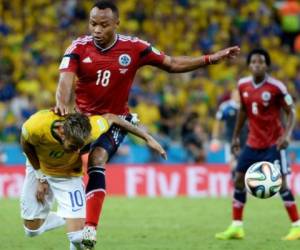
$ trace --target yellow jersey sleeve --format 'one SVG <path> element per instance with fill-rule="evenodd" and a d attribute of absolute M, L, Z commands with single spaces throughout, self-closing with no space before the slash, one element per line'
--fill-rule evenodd
<path fill-rule="evenodd" d="M 109 123 L 108 122 L 104 117 L 97 115 L 95 116 L 91 116 L 89 117 L 91 126 L 92 127 L 91 136 L 91 141 L 92 141 L 96 140 L 99 136 L 108 131 L 109 127 Z"/>

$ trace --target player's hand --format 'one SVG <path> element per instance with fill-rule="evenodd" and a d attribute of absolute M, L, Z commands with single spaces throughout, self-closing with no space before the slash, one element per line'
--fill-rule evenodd
<path fill-rule="evenodd" d="M 70 111 L 68 106 L 62 105 L 58 105 L 53 108 L 50 109 L 56 114 L 60 116 L 64 116 L 68 114 L 69 114 Z"/>
<path fill-rule="evenodd" d="M 146 141 L 148 146 L 152 149 L 160 154 L 162 158 L 166 160 L 167 158 L 167 154 L 163 148 L 153 137 L 149 135 L 150 136 L 148 136 Z"/>
<path fill-rule="evenodd" d="M 237 46 L 233 46 L 219 51 L 215 53 L 210 55 L 210 59 L 211 63 L 215 64 L 224 59 L 232 59 L 236 57 L 240 52 L 240 48 Z"/>
<path fill-rule="evenodd" d="M 286 149 L 288 146 L 290 141 L 287 137 L 283 135 L 284 136 L 279 137 L 276 143 L 277 149 L 277 150 Z"/>
<path fill-rule="evenodd" d="M 38 182 L 36 195 L 37 201 L 43 204 L 45 201 L 45 197 L 49 192 L 49 185 L 47 181 L 46 181 L 42 183 L 39 180 Z"/>
<path fill-rule="evenodd" d="M 231 148 L 231 153 L 237 157 L 239 153 L 240 149 L 240 142 L 239 138 L 234 138 L 232 139 Z"/>

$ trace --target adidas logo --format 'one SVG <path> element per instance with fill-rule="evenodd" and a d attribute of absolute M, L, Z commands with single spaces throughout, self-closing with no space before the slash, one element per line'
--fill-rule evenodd
<path fill-rule="evenodd" d="M 121 74 L 125 74 L 128 70 L 129 69 L 119 68 L 119 70 Z"/>
<path fill-rule="evenodd" d="M 87 57 L 83 59 L 82 62 L 85 63 L 91 63 L 92 61 L 90 57 Z"/>

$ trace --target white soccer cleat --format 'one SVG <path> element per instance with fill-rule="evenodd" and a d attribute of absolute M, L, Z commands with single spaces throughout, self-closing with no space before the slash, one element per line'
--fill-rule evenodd
<path fill-rule="evenodd" d="M 83 230 L 83 235 L 82 244 L 84 245 L 84 249 L 86 250 L 90 250 L 94 249 L 96 243 L 97 237 L 97 232 L 95 227 L 91 226 L 85 226 Z"/>

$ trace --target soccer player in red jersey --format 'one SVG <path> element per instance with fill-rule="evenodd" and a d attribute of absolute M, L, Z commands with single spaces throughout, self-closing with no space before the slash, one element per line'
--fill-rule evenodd
<path fill-rule="evenodd" d="M 259 161 L 267 161 L 280 163 L 280 167 L 283 178 L 282 186 L 279 192 L 292 223 L 292 227 L 288 235 L 283 238 L 285 240 L 293 240 L 300 239 L 300 221 L 294 197 L 287 183 L 286 177 L 290 170 L 287 163 L 286 154 L 285 150 L 289 144 L 290 138 L 295 121 L 295 112 L 292 98 L 288 92 L 286 87 L 283 83 L 267 74 L 268 67 L 272 63 L 268 52 L 262 49 L 255 49 L 248 55 L 247 62 L 252 75 L 239 80 L 238 87 L 241 99 L 241 105 L 235 127 L 232 143 L 232 149 L 233 153 L 237 154 L 239 150 L 239 135 L 244 122 L 248 119 L 249 132 L 246 145 L 239 156 L 234 183 L 234 189 L 232 209 L 233 221 L 227 230 L 221 233 L 216 234 L 216 238 L 225 240 L 228 239 L 239 239 L 243 238 L 245 234 L 243 228 L 243 211 L 246 201 L 246 194 L 244 182 L 245 173 L 252 164 Z M 284 111 L 287 117 L 287 121 L 284 127 L 281 121 L 281 111 Z"/>
<path fill-rule="evenodd" d="M 213 54 L 196 57 L 182 56 L 174 57 L 168 56 L 158 50 L 148 43 L 135 37 L 124 36 L 116 32 L 119 22 L 118 8 L 111 1 L 100 1 L 94 5 L 90 12 L 89 27 L 91 35 L 78 38 L 67 49 L 61 61 L 59 82 L 56 94 L 56 103 L 55 112 L 64 115 L 68 113 L 72 97 L 73 83 L 75 83 L 75 99 L 77 111 L 87 114 L 100 115 L 108 112 L 118 115 L 122 115 L 126 120 L 134 122 L 134 117 L 129 113 L 128 102 L 128 96 L 137 70 L 144 65 L 151 65 L 172 73 L 188 72 L 204 66 L 217 63 L 225 59 L 233 58 L 239 54 L 240 48 L 236 46 L 219 51 Z M 105 195 L 105 164 L 115 152 L 124 138 L 126 133 L 117 126 L 112 126 L 109 131 L 94 142 L 90 151 L 88 163 L 88 171 L 89 179 L 86 190 L 87 200 L 87 214 L 84 238 L 84 244 L 93 248 L 96 240 L 96 229 L 100 215 Z"/>

